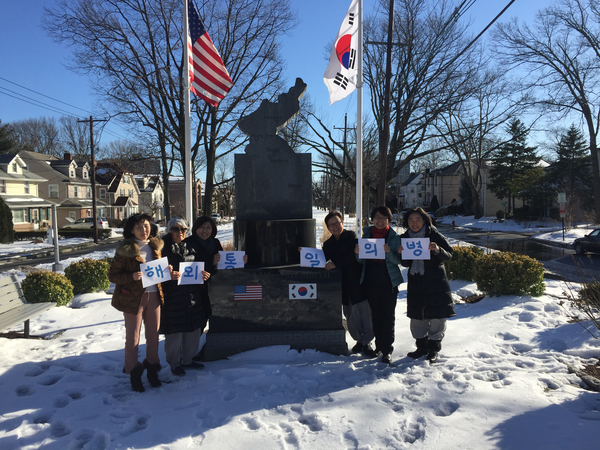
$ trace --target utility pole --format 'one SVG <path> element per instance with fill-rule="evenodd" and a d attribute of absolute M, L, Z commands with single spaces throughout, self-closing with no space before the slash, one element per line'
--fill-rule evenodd
<path fill-rule="evenodd" d="M 94 144 L 93 125 L 94 121 L 99 122 L 106 122 L 106 119 L 96 119 L 95 121 L 91 115 L 88 120 L 78 120 L 78 122 L 85 123 L 89 122 L 90 126 L 90 145 L 91 167 L 91 176 L 92 198 L 92 206 L 93 228 L 94 243 L 98 244 L 98 223 L 97 219 L 96 196 L 95 169 L 96 163 L 95 159 Z"/>
<path fill-rule="evenodd" d="M 392 77 L 391 65 L 392 61 L 392 46 L 408 47 L 413 44 L 399 43 L 392 43 L 393 33 L 395 0 L 390 0 L 388 24 L 388 34 L 386 42 L 376 42 L 368 41 L 367 44 L 384 45 L 387 47 L 384 97 L 383 112 L 383 123 L 379 141 L 380 173 L 380 178 L 377 193 L 377 205 L 385 205 L 385 198 L 387 175 L 387 160 L 389 140 L 390 114 L 391 77 Z"/>
<path fill-rule="evenodd" d="M 342 175 L 342 186 L 341 205 L 341 209 L 342 209 L 341 213 L 343 218 L 345 217 L 345 204 L 346 182 L 345 174 L 346 166 L 347 142 L 347 129 L 348 131 L 347 122 L 347 114 L 345 114 L 344 134 L 343 143 L 343 168 L 344 172 Z M 333 129 L 341 129 L 334 126 Z"/>

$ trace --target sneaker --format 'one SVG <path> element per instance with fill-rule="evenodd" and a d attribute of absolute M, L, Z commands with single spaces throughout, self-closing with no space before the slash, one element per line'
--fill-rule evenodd
<path fill-rule="evenodd" d="M 205 367 L 204 364 L 200 363 L 197 362 L 192 360 L 192 362 L 188 365 L 184 365 L 180 366 L 184 369 L 189 370 L 199 370 L 204 368 Z"/>
<path fill-rule="evenodd" d="M 185 375 L 185 371 L 182 366 L 178 366 L 176 367 L 171 369 L 172 374 L 180 377 Z"/>
<path fill-rule="evenodd" d="M 387 353 L 383 354 L 381 362 L 389 365 L 390 364 L 392 363 L 392 357 L 391 353 Z"/>
<path fill-rule="evenodd" d="M 379 350 L 373 348 L 370 343 L 365 345 L 363 350 L 362 353 L 365 357 L 372 358 L 376 358 L 382 354 Z"/>
<path fill-rule="evenodd" d="M 363 351 L 365 347 L 363 343 L 357 342 L 352 348 L 351 352 L 354 354 L 363 352 Z"/>

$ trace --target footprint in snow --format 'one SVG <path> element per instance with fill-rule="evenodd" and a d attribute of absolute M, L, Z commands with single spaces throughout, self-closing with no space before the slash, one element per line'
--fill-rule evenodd
<path fill-rule="evenodd" d="M 48 367 L 37 365 L 35 366 L 30 368 L 26 371 L 24 375 L 27 377 L 36 377 L 44 373 L 44 372 L 48 370 Z"/>
<path fill-rule="evenodd" d="M 261 422 L 255 417 L 251 417 L 247 418 L 243 418 L 242 421 L 245 426 L 251 431 L 255 431 L 259 430 L 262 426 Z"/>
<path fill-rule="evenodd" d="M 29 396 L 33 395 L 37 391 L 30 386 L 26 385 L 17 386 L 17 387 L 15 391 L 17 396 L 20 397 Z"/>
<path fill-rule="evenodd" d="M 435 407 L 435 415 L 441 417 L 445 417 L 449 416 L 459 409 L 459 403 L 455 402 L 446 402 L 438 406 L 437 404 Z"/>
<path fill-rule="evenodd" d="M 123 436 L 128 436 L 139 431 L 141 431 L 147 428 L 151 417 L 150 415 L 135 415 L 128 420 L 123 427 L 121 434 Z"/>
<path fill-rule="evenodd" d="M 64 421 L 60 421 L 53 422 L 50 427 L 50 432 L 53 437 L 58 438 L 63 437 L 70 434 L 72 432 L 68 426 Z"/>
<path fill-rule="evenodd" d="M 51 386 L 55 384 L 63 378 L 63 376 L 61 375 L 56 374 L 54 375 L 49 375 L 39 380 L 38 383 L 44 386 Z"/>
<path fill-rule="evenodd" d="M 222 398 L 225 401 L 230 401 L 234 400 L 237 396 L 237 393 L 234 391 L 229 391 L 225 393 Z"/>
<path fill-rule="evenodd" d="M 68 448 L 77 449 L 88 449 L 86 448 L 104 450 L 108 448 L 111 443 L 110 433 L 100 430 L 93 430 L 85 429 L 78 432 L 74 439 L 69 444 Z"/>
<path fill-rule="evenodd" d="M 297 419 L 300 423 L 308 427 L 311 431 L 316 432 L 323 430 L 324 426 L 323 420 L 319 416 L 318 414 L 303 414 Z"/>
<path fill-rule="evenodd" d="M 413 422 L 409 417 L 406 421 L 403 427 L 402 433 L 402 437 L 403 441 L 410 444 L 414 444 L 418 440 L 423 440 L 425 436 L 426 421 L 424 417 L 419 417 Z"/>
<path fill-rule="evenodd" d="M 56 408 L 63 408 L 67 406 L 70 402 L 71 398 L 65 395 L 62 395 L 56 398 L 55 398 L 53 402 L 53 406 Z"/>

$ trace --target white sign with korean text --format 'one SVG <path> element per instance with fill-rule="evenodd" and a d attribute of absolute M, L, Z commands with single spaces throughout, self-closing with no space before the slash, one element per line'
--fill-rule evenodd
<path fill-rule="evenodd" d="M 243 251 L 219 251 L 220 257 L 218 264 L 218 269 L 228 269 L 243 268 L 245 265 L 243 259 L 245 252 Z"/>
<path fill-rule="evenodd" d="M 429 248 L 430 240 L 429 238 L 401 238 L 401 244 L 403 248 L 402 255 L 402 259 L 409 260 L 430 260 L 430 252 Z"/>
<path fill-rule="evenodd" d="M 384 252 L 385 239 L 366 238 L 358 239 L 359 251 L 359 259 L 385 259 L 385 250 Z"/>
<path fill-rule="evenodd" d="M 326 262 L 325 256 L 323 251 L 319 249 L 306 247 L 302 247 L 300 257 L 300 266 L 302 267 L 325 268 Z"/>
<path fill-rule="evenodd" d="M 180 277 L 178 281 L 178 285 L 197 284 L 204 284 L 202 273 L 205 265 L 204 262 L 180 262 L 179 267 Z"/>
<path fill-rule="evenodd" d="M 140 270 L 142 273 L 142 285 L 144 288 L 171 280 L 171 275 L 167 258 L 163 256 L 163 258 L 140 264 Z"/>

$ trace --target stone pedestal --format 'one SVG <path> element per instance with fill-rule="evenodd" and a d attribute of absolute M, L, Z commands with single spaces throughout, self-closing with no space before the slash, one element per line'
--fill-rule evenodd
<path fill-rule="evenodd" d="M 253 268 L 218 271 L 211 282 L 210 293 L 213 312 L 204 350 L 205 359 L 209 361 L 219 359 L 248 350 L 271 345 L 287 345 L 296 349 L 311 348 L 335 354 L 347 354 L 348 350 L 342 323 L 340 277 L 340 271 L 326 271 L 322 269 L 305 268 L 295 265 L 291 266 Z M 253 299 L 242 300 L 244 287 L 248 292 L 254 292 Z"/>

